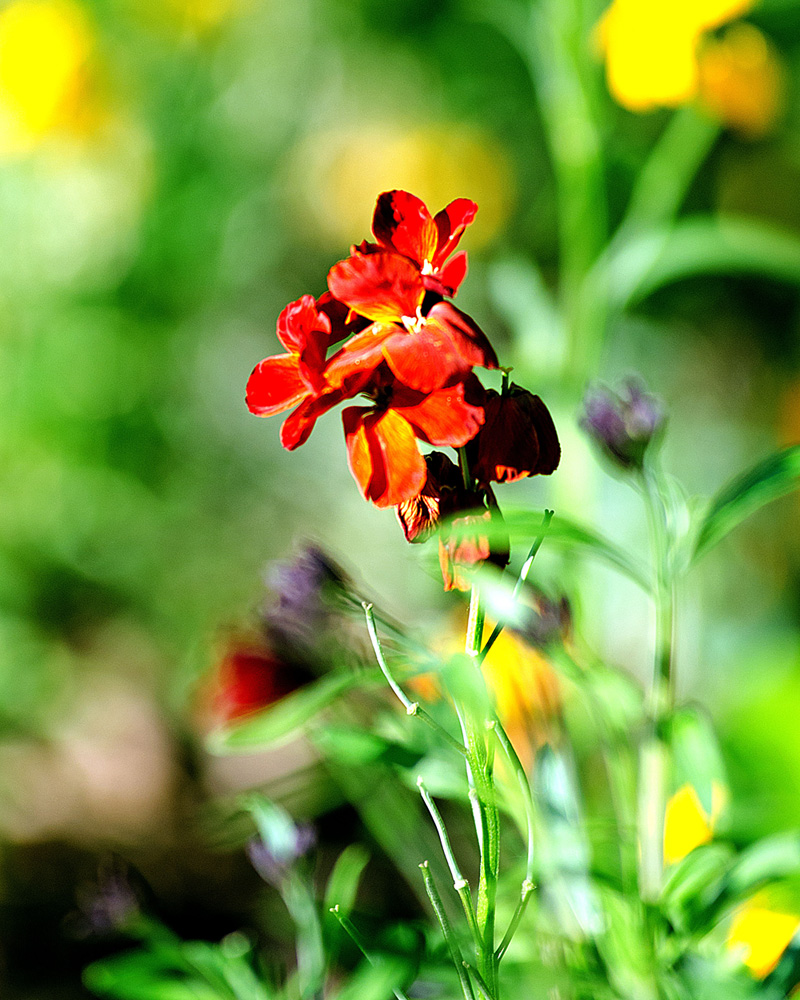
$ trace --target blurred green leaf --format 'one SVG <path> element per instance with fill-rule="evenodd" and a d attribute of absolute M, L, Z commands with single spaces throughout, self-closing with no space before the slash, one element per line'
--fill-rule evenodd
<path fill-rule="evenodd" d="M 342 726 L 325 726 L 314 738 L 314 742 L 322 750 L 326 757 L 343 765 L 366 764 L 379 760 L 405 767 L 412 767 L 419 759 L 419 754 L 401 745 L 366 730 Z"/>
<path fill-rule="evenodd" d="M 726 844 L 712 843 L 697 847 L 675 865 L 669 868 L 662 895 L 662 908 L 677 930 L 687 933 L 697 929 L 699 923 L 721 895 L 733 856 L 733 850 Z"/>
<path fill-rule="evenodd" d="M 362 962 L 355 974 L 341 990 L 335 994 L 335 1000 L 388 1000 L 394 990 L 400 987 L 409 973 L 408 964 L 396 958 L 382 956 L 373 964 Z"/>
<path fill-rule="evenodd" d="M 369 851 L 362 845 L 354 843 L 343 850 L 336 862 L 327 883 L 325 895 L 325 904 L 326 910 L 338 904 L 340 912 L 346 916 L 352 911 L 356 898 L 361 876 L 370 859 Z"/>
<path fill-rule="evenodd" d="M 727 780 L 724 764 L 712 723 L 705 713 L 692 707 L 685 707 L 675 712 L 668 722 L 668 740 L 670 747 L 673 772 L 672 792 L 688 784 L 692 786 L 708 816 L 715 817 L 719 807 L 723 804 Z"/>
<path fill-rule="evenodd" d="M 248 753 L 257 749 L 279 744 L 310 721 L 321 711 L 346 692 L 378 679 L 377 671 L 328 675 L 292 693 L 267 709 L 230 728 L 214 732 L 209 741 L 211 751 L 218 754 L 235 753 Z"/>
<path fill-rule="evenodd" d="M 792 446 L 773 454 L 727 484 L 710 502 L 709 507 L 700 525 L 692 559 L 696 560 L 715 545 L 743 520 L 768 503 L 796 489 L 800 480 L 800 446 Z"/>
<path fill-rule="evenodd" d="M 800 240 L 797 235 L 760 220 L 727 216 L 695 216 L 682 219 L 669 228 L 647 233 L 624 244 L 596 273 L 597 293 L 605 286 L 611 306 L 621 311 L 631 307 L 662 287 L 684 278 L 712 274 L 753 274 L 794 285 L 800 285 Z"/>
<path fill-rule="evenodd" d="M 730 872 L 728 883 L 728 892 L 734 896 L 747 895 L 765 883 L 800 873 L 800 833 L 784 833 L 761 840 L 744 850 Z"/>

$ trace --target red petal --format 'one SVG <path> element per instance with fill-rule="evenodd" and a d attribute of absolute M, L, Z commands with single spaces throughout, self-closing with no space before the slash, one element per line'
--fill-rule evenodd
<path fill-rule="evenodd" d="M 430 393 L 420 403 L 400 409 L 401 414 L 410 424 L 421 439 L 433 445 L 446 445 L 460 448 L 476 435 L 484 419 L 483 408 L 468 404 L 464 398 L 464 387 L 462 382 Z M 397 393 L 392 404 L 394 408 L 398 408 Z"/>
<path fill-rule="evenodd" d="M 421 491 L 426 479 L 426 464 L 417 447 L 411 427 L 400 415 L 391 409 L 384 411 L 366 411 L 354 406 L 343 410 L 343 416 L 350 468 L 365 497 L 380 507 L 395 506 L 410 499 Z"/>
<path fill-rule="evenodd" d="M 352 309 L 374 321 L 385 322 L 401 321 L 403 316 L 414 317 L 424 297 L 425 289 L 419 271 L 411 262 L 396 254 L 382 252 L 364 255 L 358 254 L 334 265 L 328 276 L 328 285 L 333 295 Z"/>
<path fill-rule="evenodd" d="M 427 323 L 440 322 L 448 328 L 462 358 L 470 367 L 475 366 L 493 369 L 498 368 L 498 361 L 494 350 L 483 332 L 469 316 L 447 302 L 441 302 L 433 306 L 427 316 Z"/>
<path fill-rule="evenodd" d="M 388 249 L 392 249 L 416 262 L 421 267 L 426 260 L 432 263 L 438 240 L 437 228 L 427 208 L 421 199 L 405 191 L 393 190 L 382 194 L 378 197 L 374 214 L 372 228 L 377 241 Z"/>
<path fill-rule="evenodd" d="M 384 357 L 397 379 L 405 385 L 423 392 L 431 392 L 456 379 L 465 376 L 474 365 L 497 368 L 497 359 L 486 337 L 470 318 L 448 303 L 438 303 L 430 310 L 421 329 L 388 339 L 383 346 Z"/>
<path fill-rule="evenodd" d="M 260 416 L 270 416 L 281 412 L 300 402 L 308 393 L 308 387 L 300 374 L 297 354 L 276 355 L 264 360 L 256 366 L 248 381 L 246 391 L 246 403 L 251 412 Z"/>
<path fill-rule="evenodd" d="M 440 269 L 430 276 L 423 276 L 423 280 L 427 288 L 449 297 L 455 296 L 467 273 L 467 255 L 465 251 L 460 251 Z"/>
<path fill-rule="evenodd" d="M 299 354 L 307 345 L 311 337 L 316 333 L 316 339 L 327 345 L 330 335 L 330 319 L 318 311 L 316 300 L 310 295 L 304 295 L 299 300 L 289 303 L 280 314 L 277 323 L 277 336 L 283 346 L 290 352 Z"/>
<path fill-rule="evenodd" d="M 473 220 L 478 208 L 477 204 L 468 199 L 461 198 L 455 200 L 435 216 L 434 221 L 437 231 L 437 244 L 435 256 L 430 260 L 434 269 L 438 270 L 457 245 L 465 229 Z"/>
<path fill-rule="evenodd" d="M 289 450 L 293 450 L 303 444 L 311 434 L 317 419 L 346 397 L 342 391 L 329 391 L 319 397 L 307 397 L 284 422 L 281 428 L 280 436 L 283 447 Z"/>
<path fill-rule="evenodd" d="M 325 372 L 326 380 L 331 387 L 351 386 L 350 395 L 354 395 L 377 367 L 384 362 L 383 345 L 390 338 L 406 336 L 405 331 L 396 325 L 383 325 L 375 323 L 347 341 L 329 361 Z"/>

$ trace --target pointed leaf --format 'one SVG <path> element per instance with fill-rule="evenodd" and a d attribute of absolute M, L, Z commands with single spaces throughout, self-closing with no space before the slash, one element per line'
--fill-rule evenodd
<path fill-rule="evenodd" d="M 712 500 L 700 526 L 692 557 L 694 561 L 715 545 L 743 520 L 768 503 L 795 490 L 800 483 L 800 446 L 795 445 L 773 454 L 725 486 Z"/>

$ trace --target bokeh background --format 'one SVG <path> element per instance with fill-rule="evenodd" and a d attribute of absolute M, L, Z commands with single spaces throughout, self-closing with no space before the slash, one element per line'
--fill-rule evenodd
<path fill-rule="evenodd" d="M 319 542 L 392 616 L 432 635 L 460 601 L 442 593 L 431 554 L 406 544 L 391 512 L 366 505 L 347 471 L 340 422 L 330 415 L 301 450 L 290 455 L 278 445 L 279 420 L 257 420 L 244 408 L 244 385 L 255 363 L 279 349 L 273 326 L 286 301 L 323 292 L 328 268 L 368 234 L 374 197 L 393 186 L 412 190 L 435 212 L 456 196 L 473 198 L 481 209 L 465 240 L 471 271 L 458 301 L 486 330 L 516 380 L 544 397 L 556 416 L 564 457 L 556 477 L 499 490 L 500 503 L 555 507 L 627 545 L 645 546 L 645 524 L 624 486 L 599 467 L 577 424 L 586 378 L 611 382 L 639 372 L 670 413 L 664 463 L 690 496 L 703 496 L 777 446 L 800 441 L 800 265 L 758 274 L 734 265 L 662 282 L 604 318 L 591 357 L 577 364 L 563 320 L 565 253 L 559 211 L 569 150 L 554 151 L 548 118 L 570 112 L 571 80 L 544 76 L 538 39 L 514 28 L 529 23 L 526 3 L 403 0 L 11 0 L 0 7 L 0 903 L 0 994 L 26 1000 L 85 997 L 79 969 L 104 949 L 83 932 L 81 903 L 108 857 L 123 856 L 142 873 L 159 913 L 181 934 L 216 938 L 253 920 L 258 885 L 243 856 L 214 838 L 214 803 L 237 790 L 317 765 L 296 745 L 278 759 L 212 760 L 203 749 L 207 679 L 230 637 L 248 633 L 264 596 L 264 568 L 305 541 Z M 622 220 L 637 174 L 674 115 L 685 115 L 682 159 L 698 161 L 680 211 L 761 220 L 800 246 L 800 3 L 766 0 L 750 12 L 733 58 L 741 73 L 726 85 L 731 27 L 711 26 L 703 108 L 684 95 L 668 97 L 678 112 L 653 106 L 604 75 L 602 3 L 574 6 L 576 71 L 592 101 L 593 138 L 602 150 L 602 199 L 585 198 L 586 253 Z M 742 839 L 800 824 L 800 506 L 791 496 L 758 515 L 708 559 L 684 596 L 678 667 L 682 696 L 705 705 L 719 729 L 734 795 L 733 831 Z M 625 582 L 589 566 L 565 564 L 544 554 L 543 568 L 571 590 L 578 628 L 599 654 L 638 677 L 647 670 L 649 609 Z M 338 800 L 318 774 L 305 811 L 319 814 Z M 349 819 L 333 811 L 321 820 L 324 840 L 345 843 Z M 558 5 L 539 1 L 531 9 L 562 32 Z M 586 137 L 575 122 L 576 159 Z"/>

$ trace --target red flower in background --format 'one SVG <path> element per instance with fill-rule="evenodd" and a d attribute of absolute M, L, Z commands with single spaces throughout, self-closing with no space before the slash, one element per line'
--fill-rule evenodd
<path fill-rule="evenodd" d="M 501 395 L 493 390 L 485 390 L 482 402 L 485 412 L 485 421 L 479 433 L 468 445 L 467 452 L 471 471 L 480 484 L 485 485 L 491 482 L 513 482 L 530 475 L 550 474 L 557 468 L 560 458 L 560 447 L 556 430 L 548 409 L 539 397 L 512 383 Z"/>
<path fill-rule="evenodd" d="M 427 475 L 426 463 L 417 446 L 416 437 L 430 444 L 460 447 L 474 436 L 483 421 L 482 408 L 466 402 L 464 382 L 457 382 L 428 393 L 419 392 L 399 383 L 385 365 L 378 369 L 369 390 L 374 400 L 372 407 L 348 407 L 342 413 L 350 468 L 365 497 L 380 507 L 394 506 L 415 497 L 423 489 Z"/>
<path fill-rule="evenodd" d="M 307 675 L 287 665 L 270 651 L 260 646 L 243 646 L 234 645 L 223 658 L 214 676 L 211 697 L 211 709 L 217 720 L 224 724 L 234 722 L 263 709 L 283 698 L 307 682 Z"/>
<path fill-rule="evenodd" d="M 447 261 L 455 249 L 464 231 L 476 214 L 478 206 L 468 199 L 456 199 L 433 218 L 422 200 L 406 191 L 394 190 L 382 193 L 377 200 L 371 228 L 378 244 L 372 244 L 366 241 L 352 249 L 354 253 L 368 254 L 383 249 L 402 255 L 414 263 L 420 271 L 425 288 L 444 296 L 453 297 L 467 273 L 467 255 L 463 250 Z"/>
<path fill-rule="evenodd" d="M 498 368 L 496 354 L 485 335 L 470 317 L 446 302 L 437 302 L 423 316 L 422 309 L 426 291 L 420 271 L 409 261 L 393 253 L 377 252 L 365 255 L 358 254 L 336 264 L 329 273 L 328 282 L 332 294 L 356 312 L 373 321 L 372 325 L 346 343 L 331 361 L 331 367 L 351 374 L 355 369 L 376 368 L 384 359 L 397 379 L 409 387 L 424 392 L 431 392 L 470 372 L 473 367 Z"/>

